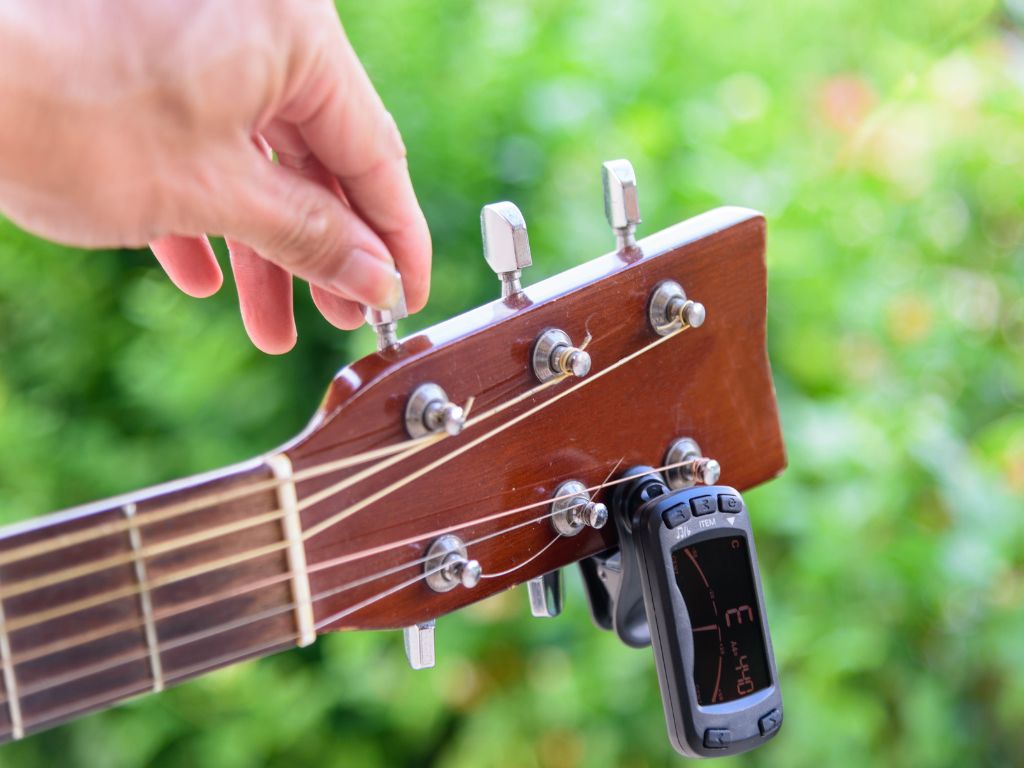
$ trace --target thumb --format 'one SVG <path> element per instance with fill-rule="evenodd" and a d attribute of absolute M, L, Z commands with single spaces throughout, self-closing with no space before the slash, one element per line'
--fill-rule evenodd
<path fill-rule="evenodd" d="M 400 277 L 384 244 L 359 216 L 329 190 L 290 169 L 270 162 L 255 151 L 248 179 L 232 175 L 227 190 L 222 184 L 218 189 L 220 221 L 210 221 L 206 228 L 247 244 L 265 258 L 313 284 L 373 307 L 388 308 L 397 302 L 401 290 Z M 223 200 L 230 201 L 225 211 Z"/>

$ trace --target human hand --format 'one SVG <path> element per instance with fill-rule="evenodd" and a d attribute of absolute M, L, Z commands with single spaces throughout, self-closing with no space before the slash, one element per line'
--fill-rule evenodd
<path fill-rule="evenodd" d="M 411 184 L 400 134 L 351 48 L 330 0 L 249 0 L 151 0 L 137 4 L 106 0 L 70 4 L 30 0 L 7 0 L 0 11 L 0 209 L 19 225 L 50 239 L 81 246 L 138 246 L 148 242 L 173 283 L 193 297 L 217 292 L 223 278 L 205 233 L 223 234 L 227 240 L 245 326 L 255 345 L 269 353 L 283 353 L 294 345 L 296 332 L 292 311 L 292 274 L 307 280 L 321 313 L 338 328 L 353 329 L 364 321 L 359 303 L 386 308 L 397 296 L 400 271 L 410 312 L 421 309 L 428 294 L 431 251 L 428 229 Z"/>

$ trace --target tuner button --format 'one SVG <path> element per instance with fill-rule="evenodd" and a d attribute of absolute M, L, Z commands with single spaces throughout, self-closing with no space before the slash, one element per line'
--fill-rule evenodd
<path fill-rule="evenodd" d="M 424 564 L 424 573 L 428 587 L 437 592 L 447 592 L 461 585 L 467 588 L 476 587 L 483 575 L 482 568 L 479 562 L 468 558 L 465 544 L 458 536 L 447 534 L 435 540 L 428 549 Z"/>
<path fill-rule="evenodd" d="M 484 206 L 481 212 L 481 227 L 485 260 L 502 282 L 502 299 L 522 293 L 521 278 L 522 270 L 532 265 L 532 261 L 526 224 L 521 212 L 512 202 L 504 201 Z"/>
<path fill-rule="evenodd" d="M 546 618 L 558 616 L 562 610 L 562 584 L 561 571 L 556 569 L 542 576 L 529 580 L 527 584 L 531 612 L 534 617 Z"/>
<path fill-rule="evenodd" d="M 377 351 L 383 351 L 398 345 L 397 330 L 397 321 L 404 319 L 408 316 L 404 293 L 404 289 L 400 289 L 399 295 L 395 304 L 387 309 L 379 309 L 371 307 L 364 307 L 364 317 L 367 323 L 373 327 L 377 337 Z"/>
<path fill-rule="evenodd" d="M 721 476 L 721 467 L 718 461 L 704 456 L 698 444 L 692 438 L 684 437 L 673 442 L 666 454 L 664 464 L 669 467 L 664 474 L 670 488 L 677 490 L 693 487 L 699 483 L 705 485 L 715 485 Z"/>
<path fill-rule="evenodd" d="M 403 628 L 403 632 L 405 652 L 409 663 L 412 669 L 417 670 L 432 668 L 435 664 L 435 650 L 434 641 L 435 619 Z"/>
<path fill-rule="evenodd" d="M 554 529 L 560 534 L 566 536 L 575 536 L 585 527 L 600 529 L 607 523 L 609 515 L 607 507 L 601 503 L 592 501 L 585 485 L 577 480 L 569 480 L 558 486 L 553 496 L 551 519 Z"/>
<path fill-rule="evenodd" d="M 630 162 L 624 159 L 606 161 L 602 167 L 602 177 L 606 217 L 616 236 L 618 250 L 636 247 L 635 228 L 641 221 L 635 172 Z"/>
<path fill-rule="evenodd" d="M 684 328 L 699 328 L 704 324 L 706 317 L 706 310 L 703 304 L 689 299 L 680 284 L 671 280 L 665 280 L 658 284 L 651 296 L 648 306 L 648 317 L 651 327 L 658 335 L 665 336 Z"/>
<path fill-rule="evenodd" d="M 585 377 L 590 371 L 592 363 L 591 357 L 585 350 L 574 346 L 566 333 L 558 329 L 547 329 L 538 339 L 534 347 L 532 358 L 533 371 L 540 382 L 544 382 L 561 375 L 571 375 L 578 378 Z"/>
<path fill-rule="evenodd" d="M 407 403 L 404 418 L 407 433 L 414 438 L 422 437 L 426 435 L 443 431 L 452 436 L 460 433 L 465 424 L 465 413 L 463 408 L 451 402 L 444 389 L 433 383 L 425 383 L 416 388 Z"/>

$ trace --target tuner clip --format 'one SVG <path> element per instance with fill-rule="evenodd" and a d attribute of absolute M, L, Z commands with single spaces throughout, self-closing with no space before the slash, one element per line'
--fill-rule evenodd
<path fill-rule="evenodd" d="M 405 627 L 403 631 L 405 652 L 410 666 L 413 670 L 429 669 L 435 667 L 435 655 L 434 634 L 436 621 L 432 620 Z"/>
<path fill-rule="evenodd" d="M 543 618 L 557 617 L 561 612 L 563 603 L 561 570 L 555 570 L 530 580 L 527 585 L 531 612 L 534 617 Z"/>

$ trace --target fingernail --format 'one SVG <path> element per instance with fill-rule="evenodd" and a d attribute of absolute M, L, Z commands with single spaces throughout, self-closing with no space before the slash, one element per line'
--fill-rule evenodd
<path fill-rule="evenodd" d="M 351 252 L 334 278 L 330 287 L 343 291 L 357 301 L 379 309 L 391 308 L 398 300 L 401 290 L 400 276 L 387 262 L 363 250 L 357 249 Z"/>

